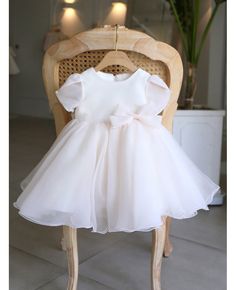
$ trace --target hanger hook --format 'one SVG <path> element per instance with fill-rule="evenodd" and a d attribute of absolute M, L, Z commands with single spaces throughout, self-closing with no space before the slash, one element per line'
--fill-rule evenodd
<path fill-rule="evenodd" d="M 115 34 L 116 32 L 115 38 L 116 36 L 115 41 L 115 51 L 117 51 L 117 47 L 118 37 L 118 29 L 119 25 L 117 23 L 115 26 Z"/>

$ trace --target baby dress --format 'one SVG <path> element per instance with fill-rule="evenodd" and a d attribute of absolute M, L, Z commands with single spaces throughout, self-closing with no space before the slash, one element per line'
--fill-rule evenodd
<path fill-rule="evenodd" d="M 23 191 L 14 204 L 19 210 L 19 214 L 30 221 L 44 225 L 53 226 L 66 225 L 76 228 L 91 228 L 92 232 L 103 233 L 121 231 L 129 232 L 138 231 L 149 231 L 162 225 L 163 221 L 162 217 L 167 216 L 179 219 L 188 218 L 197 214 L 197 210 L 202 209 L 208 210 L 208 205 L 212 200 L 219 187 L 197 168 L 195 164 L 190 160 L 162 123 L 162 118 L 160 114 L 167 105 L 170 95 L 170 90 L 162 79 L 156 75 L 152 75 L 140 68 L 131 74 L 123 73 L 114 76 L 112 73 L 98 72 L 92 67 L 80 74 L 76 73 L 70 75 L 64 84 L 56 92 L 57 97 L 66 110 L 72 113 L 73 118 L 63 129 L 49 150 L 39 163 L 21 183 L 21 187 Z"/>

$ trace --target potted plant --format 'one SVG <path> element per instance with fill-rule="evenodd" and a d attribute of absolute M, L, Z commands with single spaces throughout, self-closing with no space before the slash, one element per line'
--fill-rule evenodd
<path fill-rule="evenodd" d="M 221 152 L 223 124 L 223 118 L 225 114 L 224 110 L 216 110 L 204 109 L 199 106 L 194 105 L 194 100 L 197 84 L 196 74 L 201 53 L 209 31 L 212 25 L 213 21 L 221 3 L 226 2 L 221 0 L 216 0 L 210 16 L 202 31 L 199 31 L 200 15 L 200 10 L 203 0 L 166 0 L 169 4 L 172 13 L 175 19 L 179 33 L 186 62 L 185 73 L 185 80 L 186 86 L 184 92 L 184 110 L 177 110 L 174 120 L 173 127 L 173 134 L 184 150 L 202 171 L 206 174 L 215 182 L 219 184 L 220 180 L 221 158 Z M 219 191 L 212 204 L 223 204 L 223 198 Z"/>
<path fill-rule="evenodd" d="M 200 11 L 200 7 L 202 0 L 167 0 L 169 3 L 171 11 L 176 21 L 177 26 L 180 33 L 180 37 L 182 41 L 182 45 L 185 55 L 187 64 L 186 73 L 186 87 L 184 99 L 184 108 L 189 109 L 193 109 L 194 99 L 197 84 L 196 73 L 197 68 L 199 60 L 205 41 L 219 7 L 221 3 L 225 2 L 225 0 L 215 0 L 215 5 L 203 31 L 199 34 Z"/>

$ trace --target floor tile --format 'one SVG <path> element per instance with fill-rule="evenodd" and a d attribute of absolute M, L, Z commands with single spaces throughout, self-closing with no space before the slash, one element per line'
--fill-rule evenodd
<path fill-rule="evenodd" d="M 26 220 L 15 213 L 15 218 L 11 220 L 10 231 L 10 245 L 11 245 L 26 252 L 37 256 L 50 262 L 62 267 L 67 267 L 66 253 L 62 249 L 60 244 L 62 236 L 62 227 L 50 227 L 38 225 Z M 88 230 L 82 229 L 77 231 L 78 233 L 78 247 L 80 263 L 92 256 L 106 249 L 118 241 L 126 237 L 127 233 L 112 233 L 104 234 L 92 233 Z"/>
<path fill-rule="evenodd" d="M 34 255 L 54 264 L 61 267 L 66 268 L 67 266 L 66 254 L 61 248 L 60 241 L 62 233 L 62 229 L 59 227 L 49 227 L 38 225 L 26 220 L 21 217 L 17 217 L 17 218 L 10 222 L 10 235 L 9 237 L 10 241 L 10 245 L 27 253 Z"/>
<path fill-rule="evenodd" d="M 80 290 L 112 290 L 112 288 L 108 287 L 93 280 L 88 278 L 81 275 L 79 275 L 78 285 L 77 289 Z M 36 290 L 63 290 L 67 289 L 68 274 L 67 276 L 66 274 L 59 277 L 43 286 Z"/>
<path fill-rule="evenodd" d="M 26 117 L 21 117 L 10 121 L 10 131 L 9 146 L 10 160 L 9 164 L 10 174 L 10 181 L 14 181 L 19 183 L 22 179 L 26 177 L 27 175 L 40 160 L 50 147 L 55 139 L 55 130 L 54 125 L 52 120 L 36 118 Z"/>
<path fill-rule="evenodd" d="M 9 271 L 10 275 L 10 290 L 33 290 L 58 277 L 62 275 L 65 271 L 61 268 L 54 265 L 34 256 L 28 254 L 19 250 L 14 248 L 10 248 L 10 267 Z"/>
<path fill-rule="evenodd" d="M 105 251 L 91 258 L 80 265 L 80 270 L 82 274 L 93 279 L 118 290 L 122 289 L 126 290 L 136 290 L 151 289 L 150 282 L 151 243 L 151 233 L 142 233 L 138 232 L 132 234 L 125 240 L 119 242 Z M 171 257 L 163 260 L 163 269 L 161 275 L 163 290 L 225 290 L 225 253 L 219 250 L 184 240 L 173 238 L 173 242 L 175 250 Z"/>
<path fill-rule="evenodd" d="M 127 233 L 122 232 L 112 233 L 101 234 L 97 233 L 93 233 L 88 230 L 84 229 L 78 231 L 78 247 L 80 255 L 80 261 L 81 263 L 86 260 L 95 255 L 103 251 L 108 249 L 109 247 L 126 238 L 127 237 Z"/>
<path fill-rule="evenodd" d="M 209 211 L 203 211 L 205 210 L 199 211 L 198 215 L 192 218 L 183 220 L 173 220 L 171 231 L 171 235 L 200 243 L 223 250 L 227 249 L 226 248 L 226 206 L 211 206 Z"/>
<path fill-rule="evenodd" d="M 150 260 L 151 256 L 150 251 L 150 244 L 140 242 L 133 243 L 127 239 L 119 242 L 105 251 L 91 258 L 80 265 L 80 270 L 81 274 L 118 290 L 137 290 L 150 289 Z M 138 237 L 134 237 L 134 239 Z"/>
<path fill-rule="evenodd" d="M 168 258 L 163 260 L 161 279 L 162 277 L 162 290 L 226 290 L 226 260 L 225 253 L 219 250 L 209 247 L 175 238 L 173 240 L 174 250 L 172 255 Z"/>

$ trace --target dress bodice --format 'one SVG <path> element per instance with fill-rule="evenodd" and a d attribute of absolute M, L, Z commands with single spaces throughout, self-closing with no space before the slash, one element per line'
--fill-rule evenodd
<path fill-rule="evenodd" d="M 90 68 L 80 74 L 76 73 L 71 75 L 56 93 L 59 100 L 63 105 L 67 111 L 73 112 L 73 118 L 83 121 L 96 122 L 106 122 L 111 115 L 118 109 L 125 108 L 127 112 L 131 112 L 135 113 L 148 104 L 151 103 L 155 109 L 156 114 L 160 113 L 168 103 L 170 91 L 166 84 L 157 75 L 152 75 L 140 68 L 131 74 L 127 73 L 121 73 L 116 75 L 99 71 L 97 72 L 94 68 Z"/>

